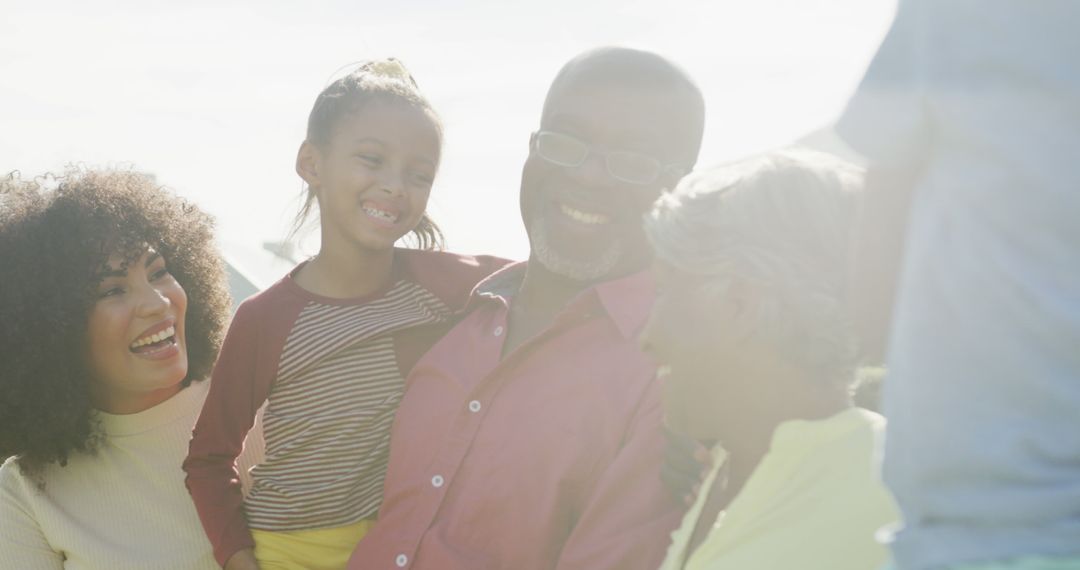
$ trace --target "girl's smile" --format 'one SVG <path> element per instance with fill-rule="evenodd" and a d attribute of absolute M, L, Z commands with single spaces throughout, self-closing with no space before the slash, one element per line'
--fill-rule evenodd
<path fill-rule="evenodd" d="M 378 203 L 373 200 L 367 200 L 362 203 L 362 209 L 373 221 L 377 225 L 381 225 L 388 228 L 395 227 L 401 216 L 399 209 L 391 205 Z"/>

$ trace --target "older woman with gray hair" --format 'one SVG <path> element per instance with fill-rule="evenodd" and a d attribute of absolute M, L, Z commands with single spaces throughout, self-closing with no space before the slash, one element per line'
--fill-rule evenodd
<path fill-rule="evenodd" d="M 843 298 L 845 263 L 862 177 L 861 170 L 818 153 L 780 151 L 700 173 L 685 179 L 675 191 L 662 197 L 646 221 L 646 232 L 655 251 L 659 291 L 648 327 L 643 333 L 642 346 L 656 357 L 665 378 L 665 411 L 668 427 L 714 445 L 715 465 L 674 538 L 662 568 L 704 570 L 760 568 L 869 569 L 886 561 L 886 550 L 873 539 L 876 529 L 896 519 L 896 510 L 873 465 L 875 443 L 884 429 L 883 417 L 852 406 L 850 396 L 855 354 Z"/>

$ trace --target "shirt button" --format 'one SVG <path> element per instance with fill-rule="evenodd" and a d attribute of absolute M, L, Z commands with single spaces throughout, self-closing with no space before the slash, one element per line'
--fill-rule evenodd
<path fill-rule="evenodd" d="M 493 332 L 494 336 L 499 337 L 503 335 L 504 329 L 502 326 L 497 326 L 494 330 Z"/>
<path fill-rule="evenodd" d="M 435 475 L 431 480 L 432 485 L 437 488 L 443 487 L 444 482 L 444 478 L 440 475 Z"/>
<path fill-rule="evenodd" d="M 477 400 L 469 401 L 468 407 L 471 412 L 476 413 L 480 411 L 481 407 L 481 402 Z"/>
<path fill-rule="evenodd" d="M 398 567 L 405 567 L 408 563 L 408 557 L 404 554 L 399 554 L 396 558 L 395 562 Z"/>

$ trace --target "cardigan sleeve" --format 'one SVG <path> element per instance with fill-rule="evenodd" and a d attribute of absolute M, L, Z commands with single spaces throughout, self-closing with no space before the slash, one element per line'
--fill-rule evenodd
<path fill-rule="evenodd" d="M 237 460 L 244 448 L 245 438 L 255 422 L 257 412 L 268 397 L 272 383 L 272 375 L 259 373 L 267 368 L 259 365 L 259 359 L 267 356 L 260 353 L 261 324 L 259 305 L 250 301 L 240 306 L 230 326 L 217 362 L 212 373 L 210 390 L 199 418 L 194 428 L 188 456 L 182 465 L 186 475 L 185 483 L 192 497 L 204 529 L 213 548 L 215 557 L 222 566 L 238 550 L 255 547 L 243 511 L 243 495 L 240 475 L 237 468 Z"/>

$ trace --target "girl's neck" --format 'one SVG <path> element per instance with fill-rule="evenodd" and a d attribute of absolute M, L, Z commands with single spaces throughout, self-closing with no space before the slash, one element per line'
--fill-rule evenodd
<path fill-rule="evenodd" d="M 394 249 L 374 250 L 355 248 L 350 248 L 346 251 L 338 251 L 323 247 L 301 270 L 295 277 L 297 284 L 307 291 L 321 296 L 344 299 L 366 297 L 376 293 L 388 285 L 393 273 Z"/>

